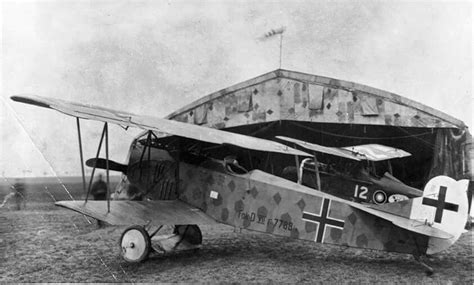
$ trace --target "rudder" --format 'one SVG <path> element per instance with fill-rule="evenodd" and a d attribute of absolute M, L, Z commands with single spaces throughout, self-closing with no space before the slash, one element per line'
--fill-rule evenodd
<path fill-rule="evenodd" d="M 469 180 L 461 180 L 457 181 L 447 176 L 438 176 L 431 179 L 425 186 L 423 193 L 423 197 L 413 199 L 413 203 L 410 215 L 410 219 L 421 220 L 435 228 L 442 230 L 454 236 L 449 239 L 442 239 L 430 237 L 426 254 L 433 254 L 444 250 L 456 242 L 463 232 L 468 215 L 468 204 L 467 193 Z"/>

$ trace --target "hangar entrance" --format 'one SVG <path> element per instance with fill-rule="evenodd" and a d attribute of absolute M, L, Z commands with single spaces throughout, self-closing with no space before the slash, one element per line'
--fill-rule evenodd
<path fill-rule="evenodd" d="M 458 129 L 434 128 L 424 128 L 389 126 L 305 122 L 297 121 L 276 121 L 271 122 L 227 128 L 226 131 L 277 141 L 295 147 L 291 143 L 280 141 L 275 136 L 285 136 L 325 146 L 337 147 L 352 146 L 364 144 L 379 144 L 400 149 L 409 152 L 411 156 L 391 160 L 389 165 L 379 164 L 374 166 L 376 176 L 383 176 L 387 171 L 397 179 L 411 187 L 422 189 L 427 181 L 431 178 L 438 175 L 447 175 L 456 179 L 468 178 L 469 173 L 465 151 L 462 146 L 465 142 L 465 135 L 458 133 Z M 180 149 L 189 153 L 188 158 L 184 157 L 179 158 L 199 164 L 206 157 L 224 160 L 227 156 L 232 156 L 247 170 L 258 169 L 285 178 L 285 168 L 289 166 L 295 166 L 295 157 L 274 153 L 248 150 L 227 145 L 217 145 L 171 136 L 159 138 L 159 143 L 172 153 Z M 326 154 L 319 153 L 317 157 L 320 163 L 337 167 L 341 172 L 351 168 L 347 159 Z"/>
<path fill-rule="evenodd" d="M 468 172 L 463 148 L 455 144 L 462 144 L 461 135 L 455 129 L 402 127 L 394 126 L 358 125 L 293 121 L 278 121 L 263 124 L 245 125 L 225 130 L 272 140 L 276 140 L 275 136 L 282 135 L 326 146 L 339 147 L 374 143 L 402 149 L 412 154 L 408 157 L 391 160 L 391 172 L 397 179 L 414 188 L 423 189 L 425 183 L 432 177 L 443 174 L 459 179 L 460 174 Z M 234 149 L 239 162 L 248 169 L 259 169 L 276 175 L 281 176 L 285 167 L 291 165 L 295 165 L 295 158 L 277 154 Z M 348 162 L 342 158 L 329 155 L 318 154 L 318 160 L 326 164 L 344 168 Z M 228 155 L 230 147 L 225 146 L 213 150 L 211 156 L 222 159 L 220 156 Z M 384 170 L 380 168 L 379 175 L 383 175 Z"/>

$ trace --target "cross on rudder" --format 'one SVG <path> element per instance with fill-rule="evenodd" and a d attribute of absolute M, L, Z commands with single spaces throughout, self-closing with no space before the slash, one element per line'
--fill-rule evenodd
<path fill-rule="evenodd" d="M 436 208 L 436 210 L 434 222 L 438 223 L 442 223 L 443 211 L 446 210 L 457 212 L 459 207 L 459 205 L 452 203 L 446 202 L 446 197 L 447 187 L 445 186 L 440 186 L 439 189 L 438 199 L 432 199 L 427 197 L 423 197 L 422 204 L 425 205 L 431 206 Z"/>
<path fill-rule="evenodd" d="M 425 186 L 423 192 L 423 196 L 409 200 L 412 205 L 409 218 L 415 222 L 424 223 L 444 232 L 452 236 L 446 239 L 430 237 L 426 254 L 433 254 L 445 250 L 457 240 L 464 231 L 464 227 L 467 220 L 468 210 L 467 192 L 469 181 L 465 179 L 457 181 L 447 176 L 438 176 L 431 179 Z"/>

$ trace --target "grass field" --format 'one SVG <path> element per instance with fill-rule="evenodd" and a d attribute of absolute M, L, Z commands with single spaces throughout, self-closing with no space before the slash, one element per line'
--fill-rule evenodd
<path fill-rule="evenodd" d="M 409 255 L 398 254 L 325 245 L 239 230 L 226 226 L 203 226 L 203 247 L 196 253 L 181 253 L 165 255 L 152 254 L 149 260 L 141 264 L 128 264 L 119 257 L 118 241 L 124 227 L 110 227 L 98 229 L 96 223 L 79 214 L 53 206 L 54 199 L 71 199 L 61 185 L 39 183 L 28 185 L 27 208 L 17 211 L 8 207 L 0 209 L 0 282 L 234 282 L 238 283 L 257 282 L 313 283 L 318 282 L 344 283 L 348 282 L 379 283 L 454 283 L 473 284 L 473 230 L 466 232 L 449 250 L 431 257 L 428 262 L 437 272 L 431 277 L 426 276 L 422 267 Z M 65 181 L 65 185 L 75 200 L 83 196 L 82 184 Z M 0 200 L 9 191 L 0 190 Z M 43 191 L 46 186 L 50 193 Z"/>

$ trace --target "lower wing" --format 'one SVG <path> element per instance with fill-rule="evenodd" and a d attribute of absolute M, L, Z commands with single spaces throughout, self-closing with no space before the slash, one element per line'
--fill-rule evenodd
<path fill-rule="evenodd" d="M 120 201 L 110 201 L 110 212 L 107 211 L 107 201 L 74 201 L 62 201 L 56 202 L 56 205 L 72 210 L 96 219 L 104 221 L 112 225 L 148 225 L 146 224 L 161 225 L 210 224 L 217 224 L 217 222 L 199 209 L 191 206 L 181 201 L 177 200 L 143 201 L 136 201 L 122 200 Z"/>

